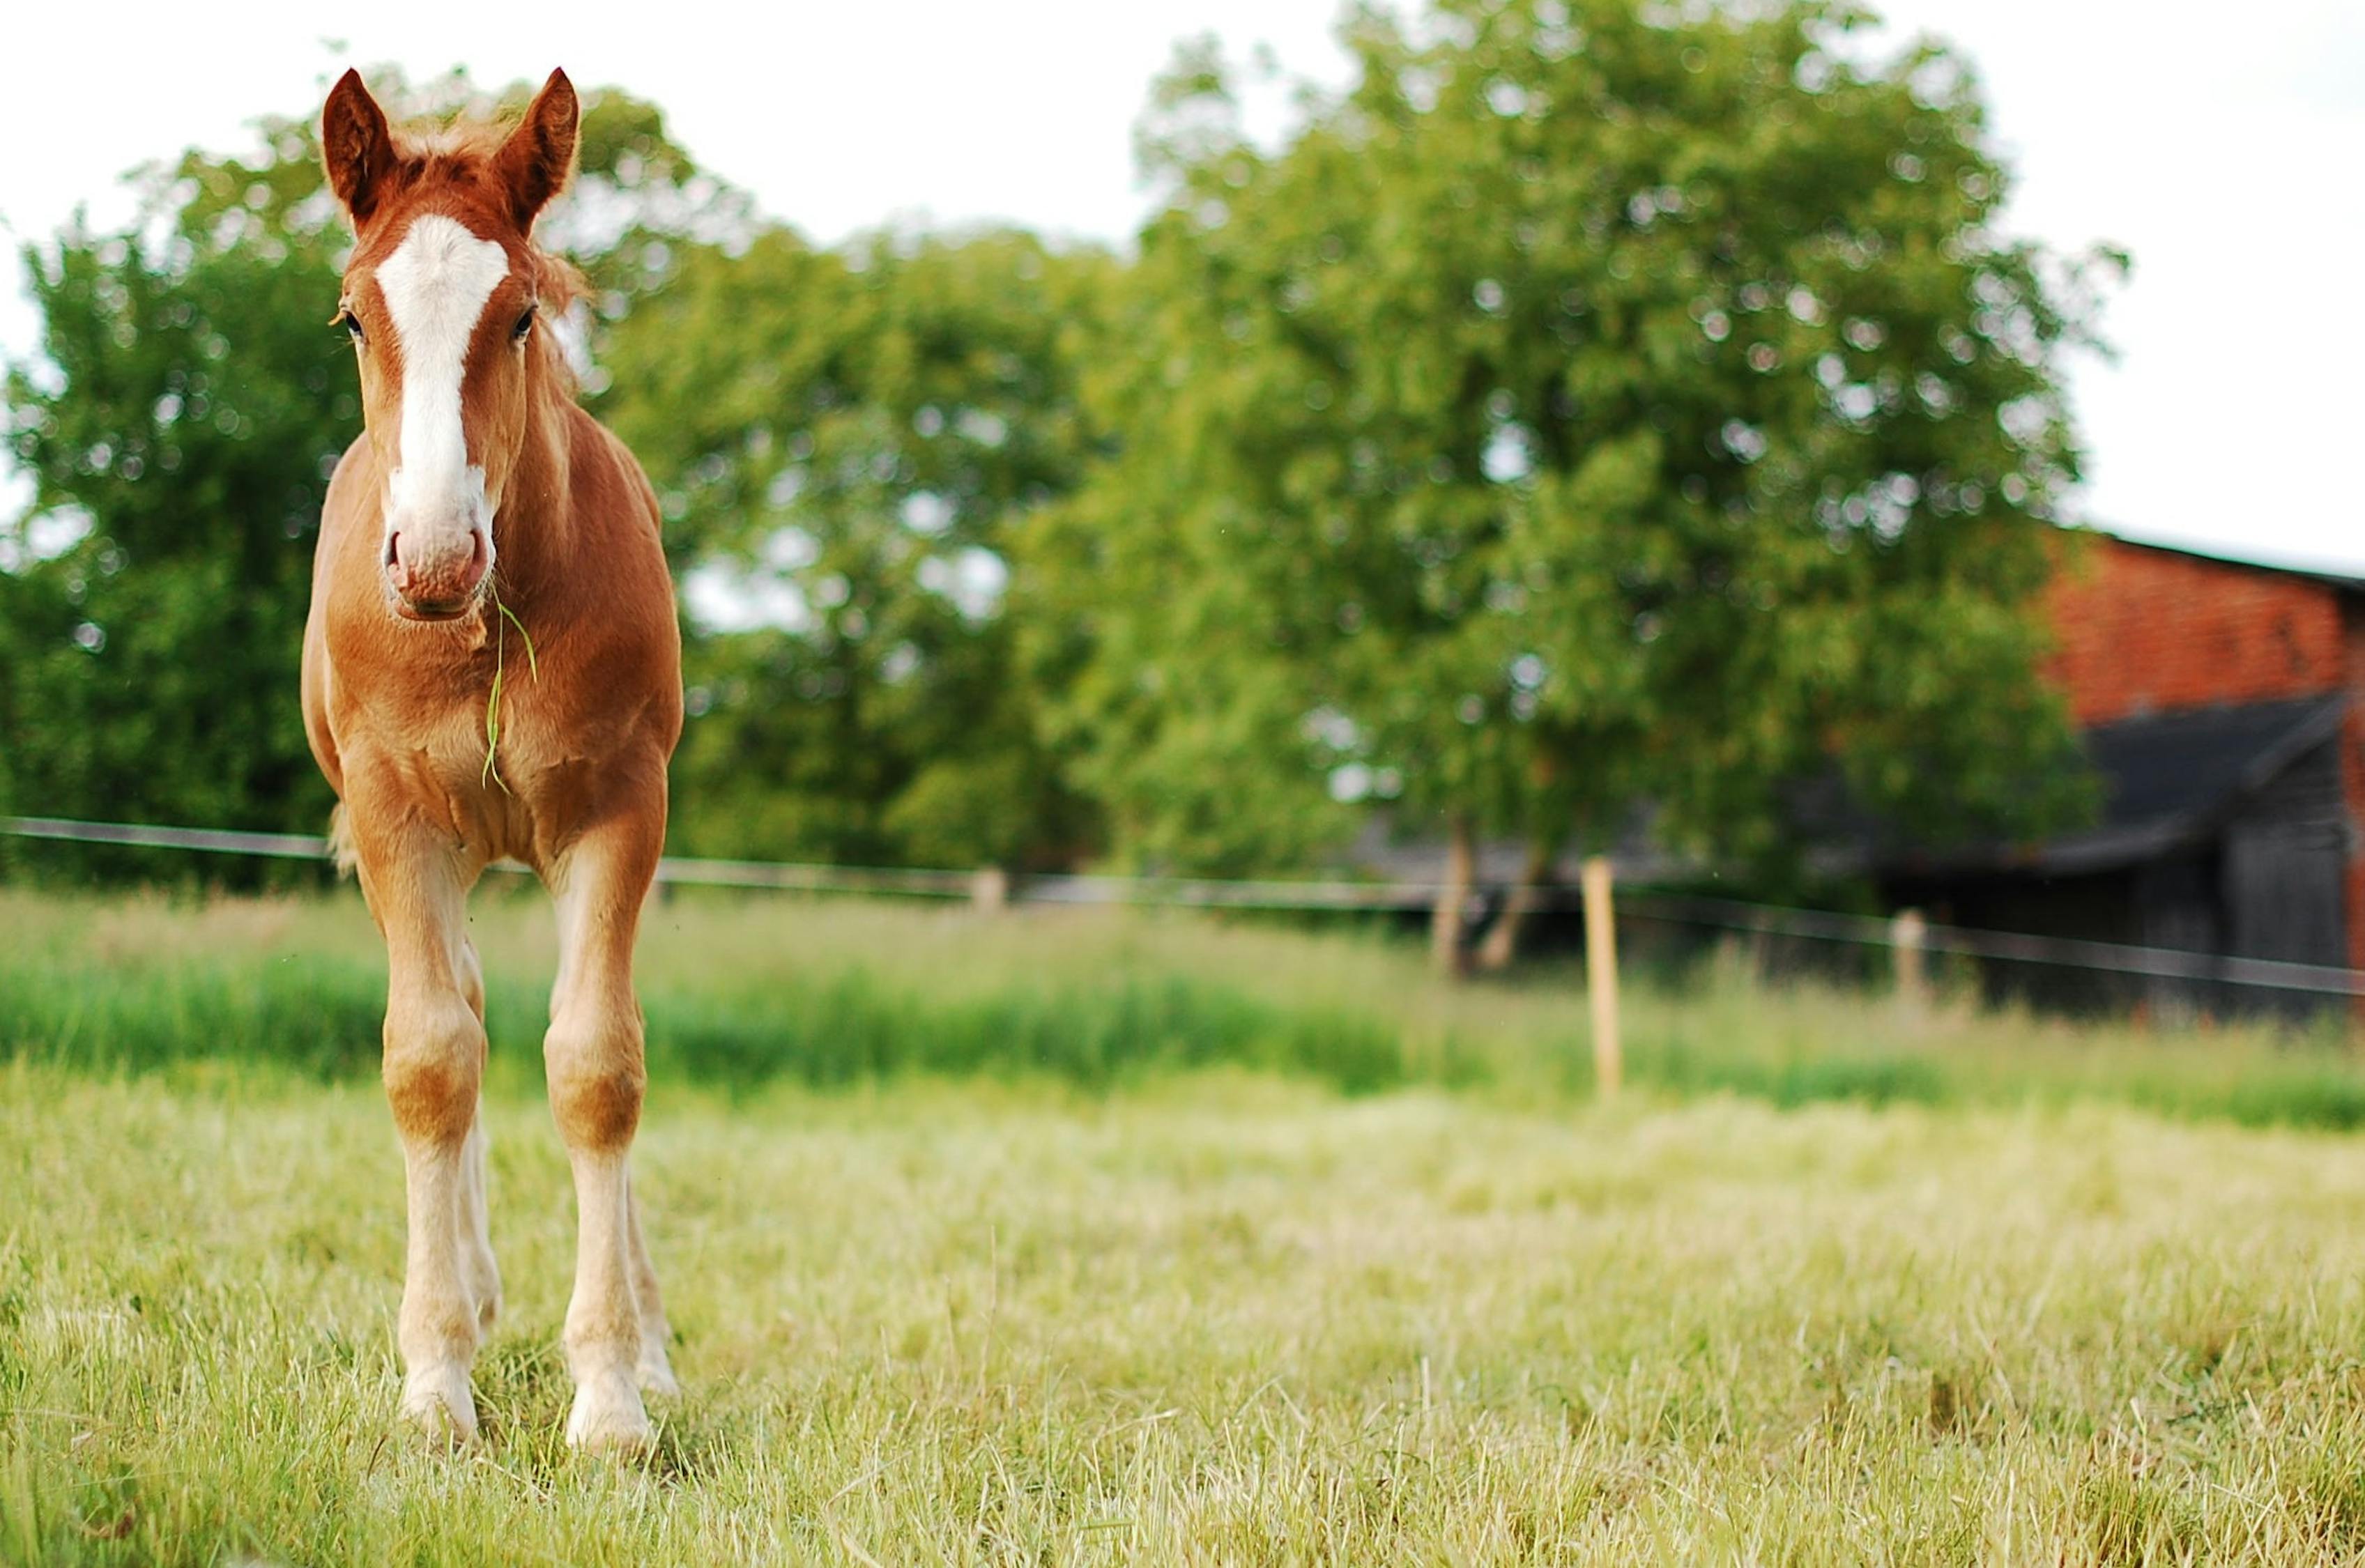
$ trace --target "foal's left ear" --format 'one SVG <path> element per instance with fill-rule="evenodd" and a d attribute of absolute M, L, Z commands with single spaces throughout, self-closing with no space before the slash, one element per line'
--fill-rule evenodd
<path fill-rule="evenodd" d="M 495 155 L 494 170 L 511 204 L 513 216 L 521 230 L 530 231 L 536 216 L 568 183 L 577 151 L 579 106 L 576 93 L 563 70 L 555 70 L 527 109 L 524 118 Z"/>

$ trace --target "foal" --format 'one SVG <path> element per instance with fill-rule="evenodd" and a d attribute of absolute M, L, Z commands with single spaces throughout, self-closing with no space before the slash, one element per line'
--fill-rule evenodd
<path fill-rule="evenodd" d="M 654 495 L 631 453 L 573 402 L 573 382 L 548 323 L 568 300 L 572 272 L 534 248 L 532 224 L 572 172 L 579 106 L 565 73 L 554 73 L 512 132 L 476 127 L 415 137 L 395 133 L 357 74 L 348 72 L 327 99 L 321 130 L 326 174 L 357 235 L 336 319 L 355 344 L 366 429 L 337 466 L 325 504 L 304 646 L 302 700 L 310 747 L 341 801 L 339 834 L 387 944 L 390 974 L 382 1072 L 407 1165 L 409 1244 L 399 1325 L 407 1416 L 459 1441 L 477 1433 L 468 1368 L 501 1298 L 488 1228 L 479 1089 L 487 1046 L 481 968 L 465 933 L 465 895 L 489 861 L 511 857 L 536 871 L 555 898 L 562 949 L 544 1048 L 550 1102 L 572 1166 L 578 1212 L 578 1260 L 563 1336 L 576 1392 L 566 1435 L 583 1448 L 639 1449 L 653 1439 L 641 1392 L 674 1393 L 666 1324 L 627 1170 L 644 1086 L 643 1023 L 630 975 L 636 926 L 665 835 L 667 762 L 682 725 L 678 635 Z"/>

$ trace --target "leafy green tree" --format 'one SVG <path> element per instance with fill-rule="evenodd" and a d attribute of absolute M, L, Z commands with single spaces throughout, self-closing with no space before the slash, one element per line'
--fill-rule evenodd
<path fill-rule="evenodd" d="M 1073 489 L 1093 453 L 1076 387 L 1113 260 L 1096 252 L 1062 252 L 1022 233 L 873 238 L 839 251 L 816 250 L 776 229 L 738 252 L 709 246 L 685 252 L 670 286 L 620 324 L 607 353 L 614 388 L 603 407 L 656 475 L 695 627 L 688 657 L 691 717 L 678 763 L 680 842 L 698 852 L 883 862 L 1016 866 L 1067 857 L 1089 825 L 1041 734 L 1033 690 L 1014 660 L 1007 594 L 1010 541 L 1022 518 Z"/>
<path fill-rule="evenodd" d="M 295 692 L 313 540 L 328 473 L 360 425 L 349 352 L 327 326 L 348 236 L 321 183 L 310 117 L 263 120 L 256 150 L 237 157 L 195 151 L 141 173 L 142 215 L 121 233 L 94 233 L 79 223 L 24 256 L 44 326 L 40 353 L 6 375 L 6 440 L 35 488 L 28 514 L 0 526 L 0 796 L 11 812 L 316 831 L 330 801 L 304 743 Z M 620 94 L 592 93 L 587 102 L 580 186 L 553 224 L 569 228 L 611 313 L 664 277 L 669 241 L 725 237 L 745 210 L 673 148 L 654 108 Z M 489 107 L 456 75 L 415 89 L 389 77 L 375 86 L 407 118 Z"/>
<path fill-rule="evenodd" d="M 1683 11 L 1626 0 L 1441 0 L 1415 23 L 1364 10 L 1348 25 L 1357 79 L 1270 151 L 1241 131 L 1233 83 L 1211 47 L 1188 50 L 1161 86 L 1142 141 L 1170 199 L 1147 230 L 1101 398 L 1124 448 L 1046 528 L 1082 665 L 1063 716 L 1093 743 L 1085 767 L 1138 853 L 1216 867 L 1317 846 L 1339 821 L 1329 794 L 1392 797 L 1401 822 L 1444 827 L 1461 853 L 1479 831 L 1526 834 L 1543 866 L 1565 838 L 1599 846 L 1642 801 L 1667 842 L 1762 863 L 1785 850 L 1788 791 L 1836 762 L 1866 807 L 1918 830 L 2025 830 L 2077 804 L 2069 770 L 2066 719 L 2034 673 L 2049 516 L 2077 472 L 2057 360 L 2087 335 L 2084 274 L 1995 230 L 2005 185 L 1963 63 L 1934 44 L 1870 64 L 1848 36 L 1855 13 L 1816 3 Z"/>
<path fill-rule="evenodd" d="M 308 756 L 293 693 L 309 576 L 309 545 L 329 467 L 359 413 L 343 354 L 321 324 L 337 286 L 328 235 L 285 233 L 271 247 L 247 241 L 248 210 L 237 196 L 213 202 L 203 192 L 182 207 L 164 244 L 73 229 L 32 264 L 34 296 L 45 319 L 42 362 L 12 370 L 7 385 L 9 440 L 35 487 L 33 513 L 11 530 L 0 713 L 7 726 L 9 808 L 29 813 L 280 829 L 317 829 L 329 802 Z"/>

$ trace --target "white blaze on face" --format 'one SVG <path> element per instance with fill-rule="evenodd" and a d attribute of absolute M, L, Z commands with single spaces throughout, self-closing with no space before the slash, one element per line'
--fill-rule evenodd
<path fill-rule="evenodd" d="M 461 397 L 467 352 L 487 303 L 510 269 L 507 254 L 499 244 L 479 238 L 450 217 L 432 215 L 420 218 L 376 272 L 401 356 L 401 410 L 398 465 L 388 479 L 387 527 L 465 541 L 471 529 L 489 530 L 483 468 L 468 463 Z"/>

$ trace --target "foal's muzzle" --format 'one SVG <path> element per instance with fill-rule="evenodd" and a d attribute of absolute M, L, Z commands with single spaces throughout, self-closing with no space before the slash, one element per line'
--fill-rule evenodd
<path fill-rule="evenodd" d="M 473 526 L 462 531 L 395 530 L 388 533 L 383 567 L 399 615 L 417 621 L 450 621 L 473 607 L 488 578 L 491 563 L 490 543 L 484 528 Z"/>

